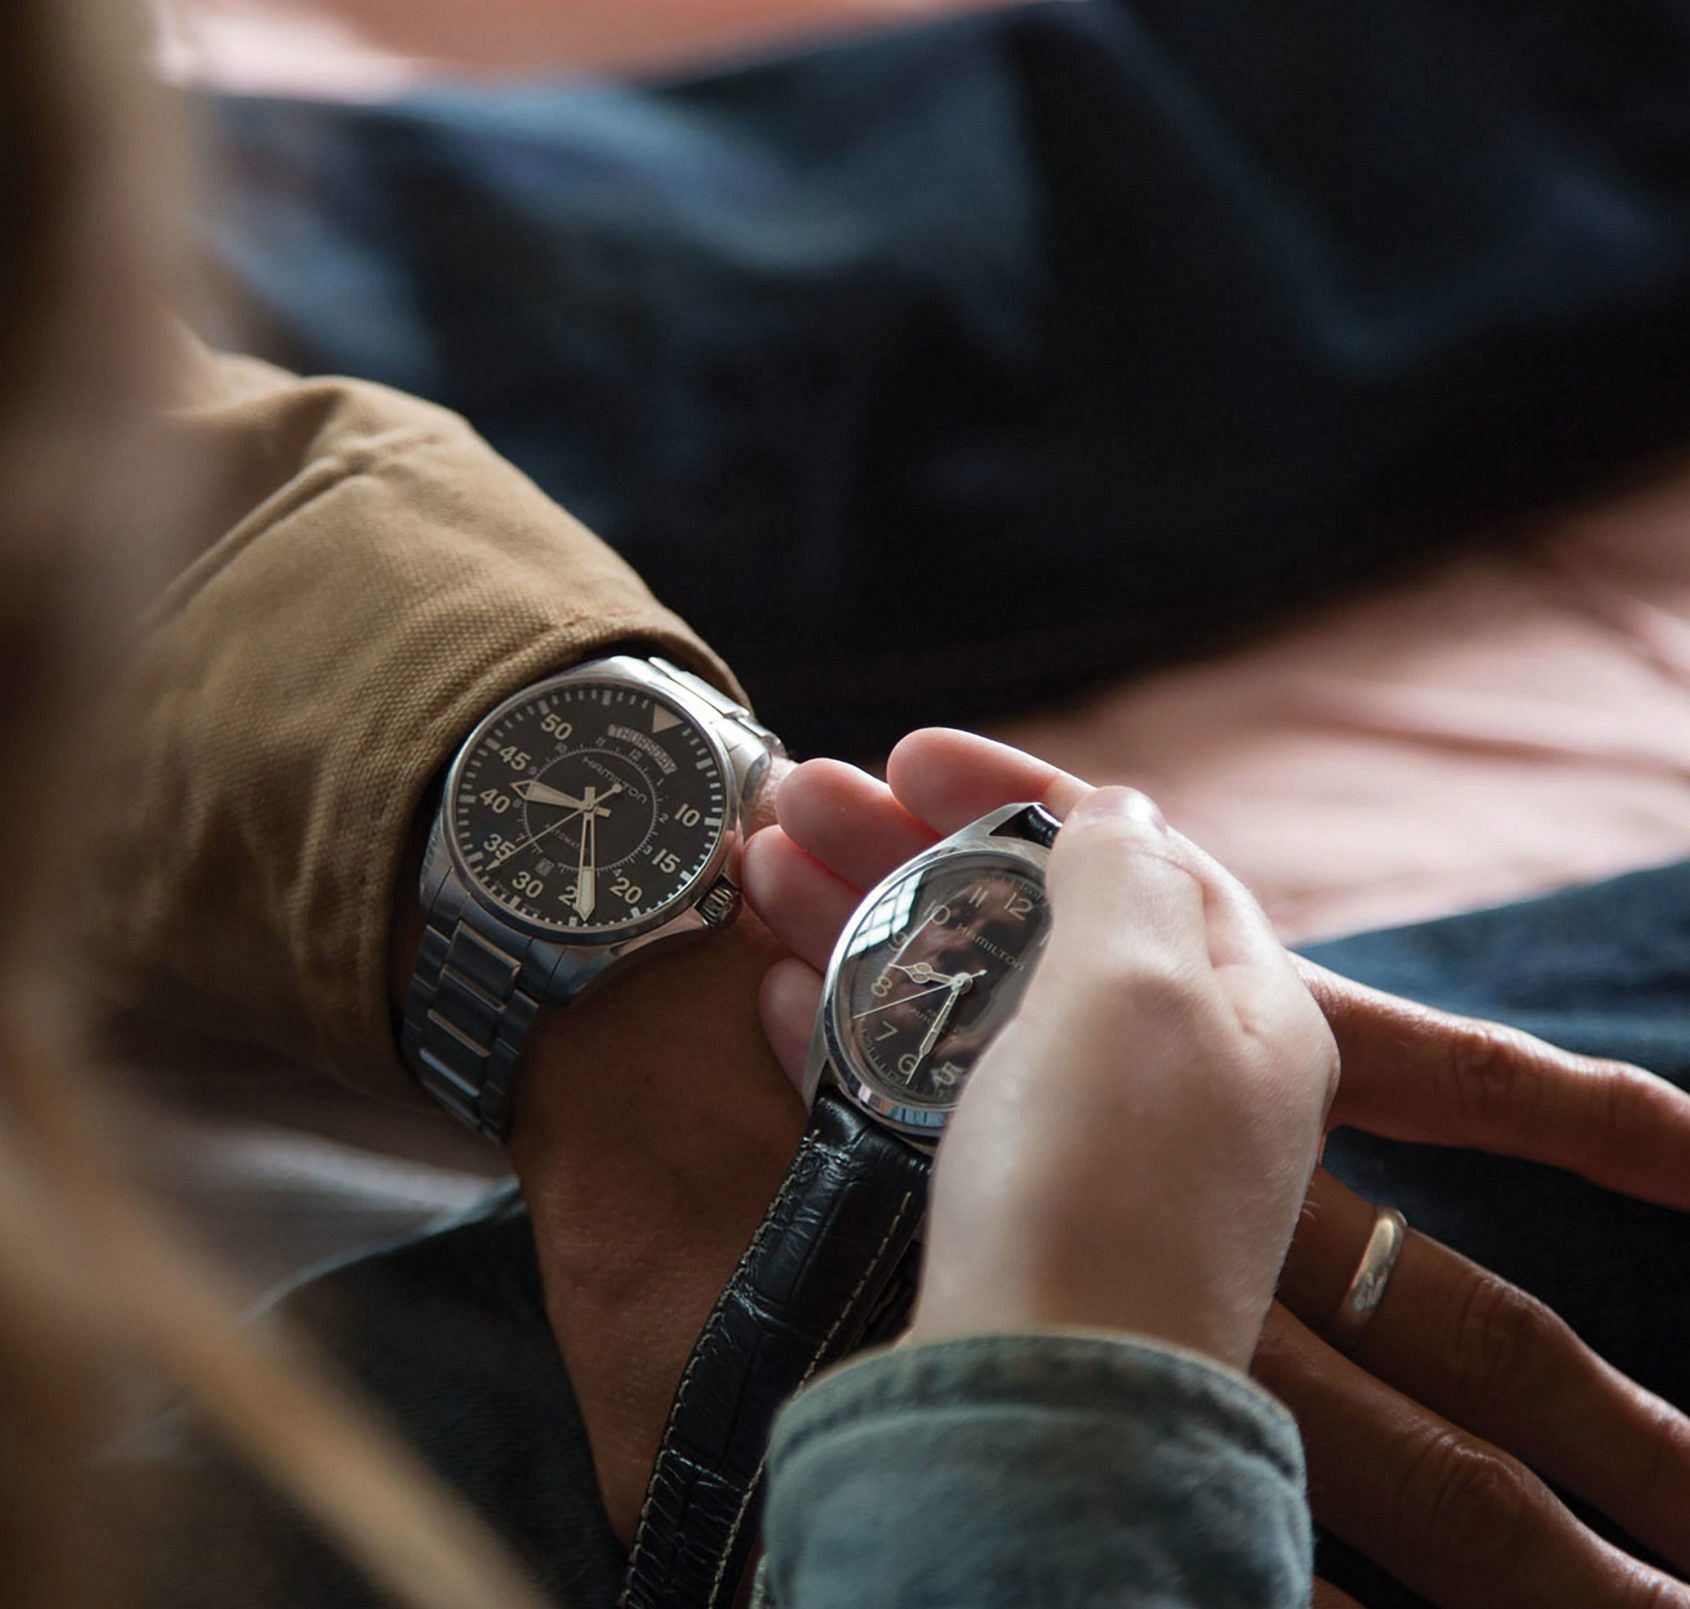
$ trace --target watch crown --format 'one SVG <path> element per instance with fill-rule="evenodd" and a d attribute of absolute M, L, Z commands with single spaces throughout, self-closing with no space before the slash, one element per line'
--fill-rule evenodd
<path fill-rule="evenodd" d="M 718 878 L 700 902 L 698 908 L 705 921 L 711 925 L 719 927 L 728 925 L 736 916 L 740 900 L 740 889 L 730 878 L 723 876 Z"/>

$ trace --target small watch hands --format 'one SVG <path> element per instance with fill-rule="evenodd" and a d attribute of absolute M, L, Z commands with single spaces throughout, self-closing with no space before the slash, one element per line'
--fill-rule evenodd
<path fill-rule="evenodd" d="M 930 982 L 952 986 L 958 979 L 968 980 L 975 976 L 983 975 L 983 970 L 971 973 L 966 971 L 956 974 L 947 974 L 938 971 L 923 959 L 909 966 L 896 962 L 888 963 L 891 968 L 905 973 L 917 982 Z"/>
<path fill-rule="evenodd" d="M 587 800 L 579 800 L 530 779 L 524 779 L 512 785 L 514 791 L 526 800 L 545 803 L 561 803 L 568 807 L 567 812 L 523 841 L 501 852 L 489 863 L 492 868 L 502 864 L 552 831 L 579 816 L 588 813 L 588 822 L 610 813 L 603 808 L 605 801 L 622 790 L 621 782 L 612 785 L 602 796 L 594 797 L 594 789 L 589 786 Z M 583 839 L 587 833 L 584 824 Z"/>
<path fill-rule="evenodd" d="M 867 1016 L 906 1005 L 927 995 L 939 992 L 949 987 L 948 977 L 946 980 L 897 999 L 887 1001 L 853 1014 L 853 1020 L 859 1020 Z"/>
<path fill-rule="evenodd" d="M 941 1010 L 948 1015 L 956 997 L 966 991 L 976 977 L 983 976 L 986 969 L 954 974 L 937 973 L 927 962 L 919 962 L 908 968 L 897 963 L 890 963 L 895 969 L 907 972 L 919 982 L 926 982 L 929 978 L 936 980 L 928 986 L 894 1000 L 888 1000 L 853 1015 L 853 1020 L 860 1020 L 866 1016 L 903 1006 L 929 995 L 948 989 L 952 992 L 952 1000 L 942 1003 Z"/>
<path fill-rule="evenodd" d="M 972 983 L 976 974 L 965 971 L 952 975 L 948 980 L 949 993 L 940 1006 L 928 1028 L 915 1054 L 915 1060 L 909 1074 L 909 1081 L 913 1080 L 922 1063 L 937 1043 L 961 996 Z"/>

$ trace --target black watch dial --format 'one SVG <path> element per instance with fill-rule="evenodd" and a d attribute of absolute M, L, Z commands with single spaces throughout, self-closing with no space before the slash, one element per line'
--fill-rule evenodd
<path fill-rule="evenodd" d="M 884 884 L 855 915 L 842 943 L 832 999 L 834 1037 L 860 1078 L 888 1107 L 925 1110 L 934 1124 L 955 1104 L 978 1058 L 1015 1011 L 1048 936 L 1050 918 L 1039 867 L 1017 857 L 985 851 L 960 851 Z"/>
<path fill-rule="evenodd" d="M 541 689 L 498 713 L 456 764 L 449 786 L 448 824 L 461 866 L 485 895 L 526 922 L 578 936 L 616 934 L 656 918 L 689 891 L 711 859 L 724 831 L 727 793 L 718 753 L 693 720 L 675 705 L 634 684 L 581 681 Z"/>

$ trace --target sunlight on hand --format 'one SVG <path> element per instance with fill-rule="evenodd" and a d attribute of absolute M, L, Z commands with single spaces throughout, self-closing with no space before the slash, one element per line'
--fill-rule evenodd
<path fill-rule="evenodd" d="M 809 35 L 893 25 L 986 8 L 987 0 L 723 0 L 400 0 L 150 0 L 159 22 L 161 70 L 173 81 L 246 93 L 305 94 L 324 98 L 378 99 L 430 78 L 663 70 L 792 42 Z"/>

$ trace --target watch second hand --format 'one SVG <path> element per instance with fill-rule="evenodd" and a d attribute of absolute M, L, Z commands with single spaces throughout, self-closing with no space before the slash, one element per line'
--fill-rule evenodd
<path fill-rule="evenodd" d="M 903 1005 L 932 993 L 951 987 L 951 983 L 948 977 L 945 982 L 884 1003 L 853 1015 L 852 1020 L 859 1020 L 863 1017 L 894 1007 Z"/>

